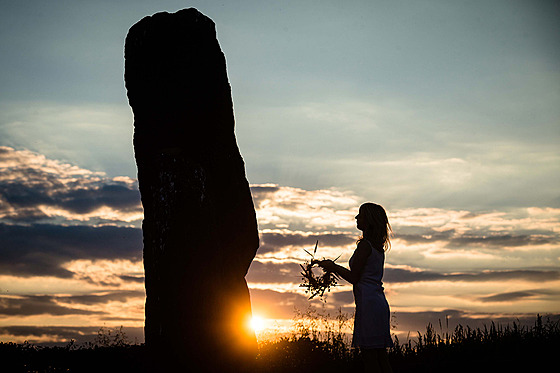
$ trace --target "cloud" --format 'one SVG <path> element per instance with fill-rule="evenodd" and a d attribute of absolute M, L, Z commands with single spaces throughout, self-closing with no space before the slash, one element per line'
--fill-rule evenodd
<path fill-rule="evenodd" d="M 556 296 L 560 295 L 560 293 L 558 290 L 538 289 L 533 289 L 531 290 L 519 291 L 499 293 L 486 296 L 478 298 L 479 301 L 484 302 L 513 302 L 523 300 L 529 298 L 533 298 L 541 296 Z"/>
<path fill-rule="evenodd" d="M 451 281 L 456 282 L 460 281 L 467 282 L 506 281 L 519 280 L 534 282 L 538 282 L 555 281 L 560 279 L 560 271 L 554 270 L 547 271 L 539 270 L 488 270 L 480 272 L 466 273 L 446 273 L 408 268 L 389 267 L 385 269 L 383 280 L 389 283 L 402 283 L 424 281 Z"/>
<path fill-rule="evenodd" d="M 91 171 L 57 161 L 51 160 L 42 155 L 25 150 L 17 150 L 7 147 L 0 147 L 0 218 L 17 222 L 31 222 L 56 217 L 68 220 L 89 221 L 93 220 L 97 223 L 102 220 L 125 222 L 138 221 L 143 215 L 136 181 L 126 177 L 108 178 L 105 174 Z"/>
<path fill-rule="evenodd" d="M 131 298 L 145 298 L 145 291 L 129 290 L 130 291 L 124 290 L 122 291 L 113 291 L 103 294 L 88 294 L 84 295 L 62 296 L 57 296 L 56 298 L 58 302 L 64 303 L 86 305 L 94 305 L 117 301 L 118 302 L 127 302 Z"/>
<path fill-rule="evenodd" d="M 491 228 L 492 232 L 506 231 L 510 233 L 513 231 L 518 232 L 528 232 L 533 233 L 554 231 L 559 227 L 560 209 L 551 207 L 545 208 L 531 207 L 533 208 L 521 208 L 502 210 L 479 211 L 473 210 L 459 210 L 436 208 L 417 208 L 397 209 L 389 211 L 391 222 L 397 227 L 406 227 L 410 231 L 414 229 L 431 229 L 436 232 L 453 231 L 460 233 L 464 233 L 468 231 L 483 232 Z"/>
<path fill-rule="evenodd" d="M 534 323 L 537 313 L 523 313 L 477 312 L 465 310 L 444 308 L 440 310 L 421 310 L 409 311 L 401 309 L 392 309 L 391 316 L 391 323 L 393 327 L 393 332 L 398 334 L 402 342 L 404 337 L 415 338 L 417 330 L 424 333 L 427 325 L 431 324 L 436 327 L 438 334 L 447 331 L 452 332 L 457 325 L 468 326 L 474 328 L 495 323 L 503 325 L 514 322 L 524 325 L 530 325 Z M 296 293 L 271 290 L 251 289 L 251 296 L 253 308 L 253 312 L 267 318 L 275 319 L 293 319 L 297 311 L 304 311 L 311 307 L 318 309 L 335 310 L 339 308 L 344 312 L 351 314 L 354 310 L 352 291 L 341 291 L 329 294 L 325 304 L 318 301 L 309 301 L 306 296 Z M 513 300 L 521 300 L 534 294 L 525 291 L 518 294 L 513 293 L 508 297 Z M 554 320 L 560 318 L 560 314 L 554 313 L 547 315 Z"/>
<path fill-rule="evenodd" d="M 250 187 L 252 195 L 255 205 L 259 206 L 262 201 L 272 196 L 281 189 L 277 184 L 257 184 L 255 185 L 251 185 Z"/>
<path fill-rule="evenodd" d="M 98 327 L 80 326 L 36 326 L 19 325 L 15 326 L 0 326 L 0 334 L 7 335 L 14 337 L 24 337 L 32 343 L 35 341 L 44 339 L 40 337 L 48 336 L 49 340 L 62 341 L 68 341 L 72 339 L 78 340 L 83 338 L 84 335 L 89 335 L 93 336 L 99 329 Z"/>
<path fill-rule="evenodd" d="M 514 292 L 510 292 L 492 295 L 479 298 L 480 301 L 485 302 L 507 302 L 516 301 L 530 297 L 534 296 L 534 293 L 527 291 L 518 291 Z"/>
<path fill-rule="evenodd" d="M 137 283 L 144 284 L 145 279 L 144 276 L 137 276 L 123 275 L 119 275 L 121 276 L 117 276 L 122 280 L 128 282 L 132 282 Z"/>
<path fill-rule="evenodd" d="M 274 118 L 269 125 L 274 138 L 290 132 L 290 142 L 264 141 L 251 133 L 243 134 L 255 139 L 248 143 L 255 153 L 248 152 L 253 162 L 247 162 L 249 172 L 255 166 L 258 180 L 282 180 L 283 184 L 299 185 L 311 189 L 335 186 L 357 192 L 367 199 L 374 199 L 394 208 L 423 207 L 443 207 L 453 209 L 500 209 L 558 205 L 557 188 L 560 161 L 550 124 L 542 126 L 549 135 L 536 146 L 531 136 L 512 136 L 511 118 L 505 118 L 504 125 L 484 124 L 491 116 L 477 117 L 479 131 L 472 131 L 472 122 L 465 126 L 465 122 L 457 119 L 457 111 L 445 119 L 431 117 L 431 113 L 437 113 L 441 108 L 426 111 L 418 102 L 384 102 L 383 106 L 370 101 L 352 100 L 342 101 L 338 98 L 317 104 L 306 102 L 290 106 L 269 108 L 250 119 L 254 123 L 262 123 L 261 117 Z M 271 153 L 270 148 L 276 152 L 269 158 L 260 155 Z M 547 119 L 548 124 L 559 120 Z M 469 117 L 473 110 L 465 110 Z M 517 130 L 525 127 L 519 123 Z M 526 192 L 535 190 L 538 185 L 538 192 Z M 337 117 L 337 123 L 330 122 Z"/>
<path fill-rule="evenodd" d="M 325 246 L 334 247 L 346 246 L 355 243 L 357 238 L 356 235 L 347 233 L 315 232 L 304 232 L 285 230 L 263 230 L 260 235 L 260 246 L 258 252 L 260 254 L 275 252 L 281 251 L 287 247 L 295 246 L 307 248 L 309 250 L 318 240 L 320 248 Z"/>
<path fill-rule="evenodd" d="M 134 162 L 132 144 L 133 120 L 131 111 L 124 101 L 117 104 L 101 103 L 62 103 L 49 100 L 17 102 L 11 99 L 0 102 L 0 145 L 16 148 L 26 148 L 45 155 L 49 158 L 69 161 L 91 170 L 103 170 L 112 175 L 135 175 L 136 168 Z"/>
<path fill-rule="evenodd" d="M 137 290 L 116 290 L 114 291 L 107 291 L 100 293 L 93 293 L 81 295 L 20 295 L 0 296 L 0 317 L 14 316 L 18 317 L 40 315 L 62 316 L 73 315 L 101 315 L 105 319 L 112 316 L 109 311 L 100 311 L 103 307 L 109 303 L 114 302 L 126 303 L 133 299 L 143 299 L 146 292 Z M 122 320 L 130 320 L 128 316 Z"/>
<path fill-rule="evenodd" d="M 453 282 L 469 282 L 473 283 L 482 282 L 496 282 L 519 281 L 534 282 L 538 283 L 555 281 L 560 280 L 560 271 L 556 270 L 488 270 L 475 272 L 461 273 L 449 273 L 426 270 L 404 266 L 397 266 L 387 265 L 384 271 L 383 281 L 389 284 L 444 281 Z M 297 284 L 301 283 L 301 271 L 300 262 L 295 262 L 289 261 L 285 262 L 263 261 L 257 259 L 253 261 L 246 278 L 249 283 L 266 283 L 270 284 L 281 283 L 290 283 Z"/>
<path fill-rule="evenodd" d="M 407 336 L 412 339 L 416 336 L 418 331 L 424 334 L 426 326 L 430 324 L 434 327 L 436 332 L 440 334 L 447 332 L 451 333 L 458 325 L 467 326 L 474 328 L 483 328 L 494 323 L 498 325 L 510 325 L 514 322 L 523 325 L 534 325 L 536 318 L 536 314 L 528 313 L 485 313 L 475 312 L 453 309 L 444 309 L 440 311 L 424 311 L 414 312 L 400 311 L 392 313 L 392 323 L 398 332 L 401 344 Z M 553 320 L 558 320 L 560 317 L 560 313 L 547 315 Z"/>
<path fill-rule="evenodd" d="M 70 315 L 97 315 L 105 313 L 103 312 L 86 310 L 68 307 L 56 303 L 57 297 L 46 295 L 30 295 L 32 296 L 12 297 L 0 297 L 0 315 L 7 316 L 19 316 L 42 315 L 46 314 L 55 316 Z"/>
<path fill-rule="evenodd" d="M 79 259 L 126 259 L 137 261 L 142 260 L 142 231 L 137 228 L 110 226 L 93 227 L 89 226 L 64 226 L 48 224 L 12 225 L 0 223 L 0 240 L 1 244 L 0 269 L 1 273 L 25 277 L 32 276 L 53 276 L 65 278 L 70 278 L 74 273 L 63 267 L 65 263 Z"/>
<path fill-rule="evenodd" d="M 354 296 L 352 291 L 337 291 L 339 292 L 334 292 L 330 295 L 330 299 L 337 303 L 347 305 L 354 305 Z"/>
<path fill-rule="evenodd" d="M 265 262 L 254 260 L 251 265 L 246 278 L 249 283 L 299 283 L 301 279 L 301 268 L 299 264 L 294 262 L 283 263 Z"/>
<path fill-rule="evenodd" d="M 94 326 L 42 326 L 20 325 L 13 325 L 11 326 L 0 326 L 0 336 L 4 339 L 12 341 L 23 342 L 25 339 L 31 343 L 39 343 L 47 346 L 49 342 L 68 342 L 73 339 L 78 343 L 94 341 L 100 331 L 100 327 Z M 140 343 L 144 341 L 143 331 L 143 327 L 124 326 L 123 331 L 131 343 L 137 342 Z M 108 328 L 113 330 L 116 328 Z"/>
<path fill-rule="evenodd" d="M 30 322 L 32 315 L 91 317 L 91 322 L 117 322 L 140 323 L 143 310 L 142 232 L 139 226 L 142 215 L 136 180 L 125 177 L 110 178 L 103 174 L 49 159 L 37 153 L 0 146 L 0 271 L 10 281 L 20 281 L 5 286 L 28 295 L 4 297 L 0 300 L 3 314 L 14 323 L 22 315 Z M 560 278 L 557 266 L 559 255 L 560 209 L 550 208 L 510 209 L 506 211 L 479 211 L 426 208 L 389 209 L 388 213 L 395 232 L 392 250 L 388 253 L 384 279 L 388 296 L 400 314 L 412 307 L 420 311 L 454 307 L 474 310 L 491 303 L 495 310 L 511 309 L 510 303 L 528 300 L 541 302 L 523 310 L 546 306 L 552 310 L 550 290 L 530 290 L 537 282 L 549 285 Z M 295 309 L 305 310 L 310 305 L 322 307 L 320 300 L 309 301 L 300 284 L 301 263 L 309 258 L 302 249 L 311 250 L 318 239 L 319 243 L 318 257 L 334 258 L 342 254 L 339 263 L 345 266 L 359 234 L 355 227 L 355 217 L 361 198 L 350 192 L 333 189 L 309 190 L 272 184 L 251 185 L 260 230 L 260 248 L 247 276 L 252 296 L 253 310 L 267 318 L 292 319 Z M 353 295 L 349 285 L 340 286 L 329 293 L 325 307 L 353 312 Z M 43 279 L 39 276 L 50 276 L 49 282 L 64 289 L 57 295 L 43 295 L 31 288 Z M 459 292 L 475 288 L 474 296 L 455 301 Z M 523 286 L 498 292 L 506 282 Z M 77 283 L 85 285 L 79 294 L 68 287 Z M 462 314 L 461 318 L 469 322 L 471 314 Z M 405 313 L 408 320 L 418 320 Z"/>
<path fill-rule="evenodd" d="M 437 242 L 448 241 L 455 235 L 455 230 L 451 229 L 442 231 L 437 231 L 428 227 L 420 229 L 411 229 L 411 227 L 405 226 L 400 226 L 398 232 L 394 235 L 394 239 L 402 240 L 408 244 L 420 244 L 424 243 Z M 409 231 L 416 231 L 419 233 L 406 233 Z"/>
<path fill-rule="evenodd" d="M 271 184 L 251 186 L 260 229 L 287 229 L 299 231 L 316 231 L 320 230 L 339 231 L 347 231 L 355 227 L 354 217 L 357 213 L 359 205 L 358 197 L 351 192 L 332 189 L 308 190 Z"/>
<path fill-rule="evenodd" d="M 467 271 L 498 268 L 503 269 L 547 268 L 558 267 L 560 255 L 560 209 L 552 208 L 533 208 L 509 209 L 505 211 L 473 211 L 425 208 L 415 209 L 390 210 L 389 215 L 395 234 L 393 240 L 393 249 L 386 258 L 391 264 L 406 265 L 448 271 Z"/>
<path fill-rule="evenodd" d="M 559 244 L 560 242 L 558 235 L 553 232 L 546 234 L 488 234 L 478 235 L 470 234 L 451 238 L 446 246 L 449 247 L 488 247 L 502 248 L 525 246 L 536 246 L 552 244 Z"/>
<path fill-rule="evenodd" d="M 303 310 L 308 308 L 311 305 L 320 306 L 321 302 L 320 300 L 315 300 L 309 301 L 307 296 L 302 293 L 286 292 L 282 292 L 269 289 L 254 289 L 250 289 L 252 307 L 253 313 L 261 315 L 263 317 L 274 319 L 291 319 L 294 315 L 295 309 Z"/>

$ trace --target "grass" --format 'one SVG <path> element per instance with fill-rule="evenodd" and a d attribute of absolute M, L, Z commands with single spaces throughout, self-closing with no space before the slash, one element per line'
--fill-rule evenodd
<path fill-rule="evenodd" d="M 403 343 L 394 335 L 394 347 L 389 349 L 389 358 L 394 372 L 505 372 L 521 372 L 548 371 L 550 366 L 557 366 L 556 355 L 560 349 L 560 320 L 553 321 L 538 314 L 533 325 L 523 325 L 519 322 L 499 326 L 493 322 L 480 328 L 459 325 L 451 332 L 444 332 L 440 322 L 440 334 L 432 324 L 428 324 L 424 333 L 418 332 L 416 340 L 409 339 Z M 347 334 L 343 333 L 345 324 L 353 320 L 339 312 L 333 322 L 312 310 L 305 313 L 296 315 L 298 321 L 292 335 L 262 346 L 258 358 L 267 372 L 347 372 L 360 371 L 361 363 L 358 352 L 350 348 Z"/>
<path fill-rule="evenodd" d="M 492 324 L 477 328 L 459 325 L 452 332 L 444 332 L 440 324 L 440 334 L 433 325 L 428 324 L 424 333 L 419 333 L 414 341 L 410 339 L 403 343 L 395 337 L 395 346 L 389 350 L 389 356 L 394 372 L 518 372 L 548 371 L 550 366 L 556 366 L 560 342 L 560 322 L 537 315 L 533 325 L 523 325 L 519 322 L 505 325 Z M 350 317 L 339 311 L 334 317 L 309 310 L 304 313 L 300 312 L 296 315 L 293 332 L 289 336 L 261 344 L 256 367 L 257 372 L 342 372 L 360 371 L 360 360 L 358 352 L 349 347 L 348 327 L 352 321 Z M 107 371 L 120 372 L 143 372 L 145 351 L 143 344 L 131 344 L 121 330 L 100 329 L 97 339 L 90 344 L 77 345 L 72 342 L 63 347 L 41 347 L 30 344 L 0 343 L 0 370 L 4 372 L 24 373 L 35 372 L 39 373 Z"/>
<path fill-rule="evenodd" d="M 438 334 L 433 325 L 428 324 L 424 334 L 418 332 L 418 340 L 414 345 L 411 341 L 401 344 L 396 337 L 395 347 L 391 349 L 390 355 L 393 365 L 403 372 L 437 372 L 442 371 L 465 372 L 535 372 L 541 370 L 546 371 L 550 370 L 550 366 L 556 366 L 556 355 L 560 347 L 560 332 L 559 321 L 553 321 L 549 318 L 543 319 L 542 315 L 537 315 L 533 326 L 524 326 L 519 322 L 505 325 L 497 325 L 493 322 L 481 328 L 472 328 L 459 325 L 450 333 Z"/>

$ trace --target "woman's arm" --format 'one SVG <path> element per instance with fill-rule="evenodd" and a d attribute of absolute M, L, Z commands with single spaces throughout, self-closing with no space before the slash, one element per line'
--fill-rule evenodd
<path fill-rule="evenodd" d="M 364 267 L 372 249 L 368 242 L 360 241 L 354 253 L 353 265 L 351 270 L 341 266 L 335 263 L 331 260 L 326 260 L 318 261 L 319 266 L 323 267 L 325 270 L 330 271 L 339 275 L 344 279 L 352 284 L 356 284 L 359 280 Z"/>

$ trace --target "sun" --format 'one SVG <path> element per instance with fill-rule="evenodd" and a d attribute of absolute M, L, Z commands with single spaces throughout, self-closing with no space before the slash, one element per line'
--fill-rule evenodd
<path fill-rule="evenodd" d="M 255 332 L 259 332 L 263 330 L 265 325 L 264 320 L 263 318 L 257 315 L 253 315 L 250 323 L 251 327 Z"/>

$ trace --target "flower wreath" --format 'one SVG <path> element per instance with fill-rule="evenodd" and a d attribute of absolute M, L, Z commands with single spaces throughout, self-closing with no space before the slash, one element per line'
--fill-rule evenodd
<path fill-rule="evenodd" d="M 311 260 L 305 261 L 303 265 L 299 264 L 303 271 L 301 273 L 303 282 L 299 286 L 306 288 L 305 293 L 310 294 L 309 300 L 312 299 L 318 295 L 322 299 L 326 291 L 330 292 L 331 288 L 337 285 L 338 275 L 333 272 L 325 270 L 318 265 L 319 261 L 315 259 L 318 244 L 317 240 L 313 254 L 304 249 L 307 254 L 311 256 Z M 316 266 L 322 269 L 323 273 L 317 276 L 313 271 Z M 334 261 L 338 259 L 337 257 Z"/>

